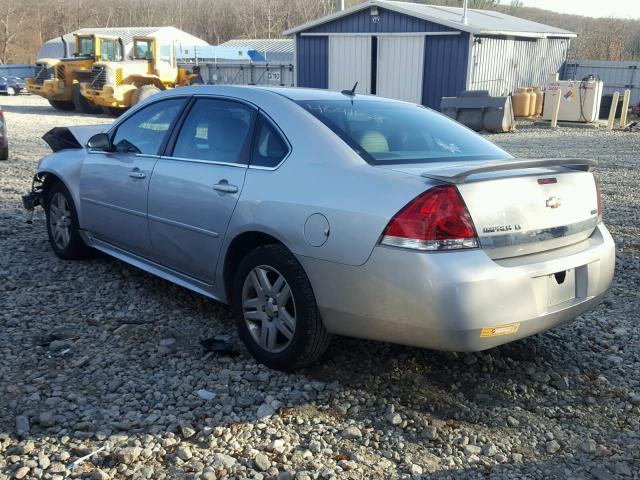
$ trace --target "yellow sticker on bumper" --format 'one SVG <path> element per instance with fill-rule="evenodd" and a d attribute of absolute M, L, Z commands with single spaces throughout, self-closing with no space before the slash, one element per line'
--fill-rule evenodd
<path fill-rule="evenodd" d="M 519 327 L 520 323 L 513 323 L 491 327 L 483 328 L 480 334 L 480 338 L 484 338 L 498 336 L 514 334 L 518 332 Z"/>

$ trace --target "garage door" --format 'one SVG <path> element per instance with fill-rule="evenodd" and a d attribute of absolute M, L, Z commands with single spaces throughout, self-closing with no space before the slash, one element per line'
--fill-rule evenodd
<path fill-rule="evenodd" d="M 377 72 L 377 95 L 421 104 L 422 98 L 424 54 L 425 36 L 379 36 L 378 41 Z"/>
<path fill-rule="evenodd" d="M 334 90 L 338 90 L 351 89 L 356 81 L 358 82 L 357 93 L 370 93 L 371 73 L 371 37 L 365 36 L 329 36 L 329 77 L 328 88 Z"/>

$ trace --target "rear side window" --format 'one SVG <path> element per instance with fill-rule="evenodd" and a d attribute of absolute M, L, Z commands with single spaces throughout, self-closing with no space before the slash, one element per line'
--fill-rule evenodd
<path fill-rule="evenodd" d="M 157 155 L 167 133 L 185 104 L 185 98 L 175 98 L 154 103 L 130 116 L 119 125 L 112 140 L 115 151 L 121 153 Z"/>
<path fill-rule="evenodd" d="M 368 162 L 374 164 L 424 163 L 447 160 L 495 160 L 511 158 L 509 154 L 469 129 L 441 114 L 420 106 L 404 103 L 354 99 L 355 100 L 302 101 L 296 102 L 324 123 Z"/>
<path fill-rule="evenodd" d="M 251 166 L 275 167 L 285 158 L 289 151 L 289 146 L 278 131 L 269 120 L 260 114 L 257 122 L 251 157 Z"/>
<path fill-rule="evenodd" d="M 214 99 L 198 99 L 189 112 L 177 138 L 172 156 L 180 158 L 212 161 L 228 163 L 246 163 L 246 150 L 244 150 L 251 127 L 254 110 L 243 104 L 230 101 Z"/>

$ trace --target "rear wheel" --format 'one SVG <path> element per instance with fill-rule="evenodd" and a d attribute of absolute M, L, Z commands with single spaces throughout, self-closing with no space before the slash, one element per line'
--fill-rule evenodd
<path fill-rule="evenodd" d="M 49 100 L 50 105 L 56 109 L 56 110 L 65 111 L 71 111 L 75 109 L 75 107 L 72 101 L 63 101 Z"/>
<path fill-rule="evenodd" d="M 0 148 L 0 161 L 8 160 L 9 154 L 9 150 L 8 145 L 5 145 Z"/>
<path fill-rule="evenodd" d="M 46 221 L 49 240 L 53 250 L 58 257 L 65 259 L 80 259 L 88 257 L 92 250 L 86 245 L 80 236 L 79 231 L 79 224 L 76 209 L 70 194 L 64 185 L 59 182 L 55 182 L 49 189 L 46 197 L 45 206 Z"/>
<path fill-rule="evenodd" d="M 102 111 L 100 107 L 91 104 L 81 93 L 80 85 L 76 84 L 73 89 L 72 94 L 73 104 L 75 107 L 75 109 L 81 113 L 88 114 L 98 114 Z"/>
<path fill-rule="evenodd" d="M 274 244 L 259 247 L 249 253 L 241 262 L 235 274 L 232 302 L 232 306 L 240 336 L 250 352 L 259 362 L 277 370 L 290 370 L 311 364 L 318 360 L 327 349 L 331 337 L 324 327 L 308 277 L 295 257 L 283 246 Z"/>
<path fill-rule="evenodd" d="M 160 92 L 159 88 L 153 85 L 143 85 L 132 92 L 131 99 L 131 104 L 135 105 Z"/>
<path fill-rule="evenodd" d="M 10 87 L 7 87 L 6 92 L 8 96 L 12 96 L 16 95 L 16 90 L 12 87 L 8 86 Z"/>

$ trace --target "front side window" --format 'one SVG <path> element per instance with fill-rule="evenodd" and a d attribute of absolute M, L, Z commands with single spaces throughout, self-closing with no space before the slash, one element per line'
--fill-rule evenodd
<path fill-rule="evenodd" d="M 164 62 L 170 64 L 172 63 L 172 54 L 171 56 L 172 45 L 170 44 L 160 44 L 159 47 L 159 53 L 158 53 L 160 62 Z"/>
<path fill-rule="evenodd" d="M 469 129 L 443 115 L 423 107 L 411 104 L 382 101 L 353 99 L 355 100 L 299 101 L 297 103 L 323 122 L 368 162 L 374 164 L 424 163 L 447 160 L 496 160 L 512 158 L 508 153 Z"/>
<path fill-rule="evenodd" d="M 152 40 L 134 40 L 134 58 L 142 60 L 152 60 L 153 55 L 152 54 Z"/>
<path fill-rule="evenodd" d="M 250 164 L 254 166 L 275 167 L 285 158 L 289 151 L 288 145 L 274 126 L 261 114 L 258 119 L 256 126 L 256 131 L 253 144 Z"/>
<path fill-rule="evenodd" d="M 94 37 L 77 37 L 78 45 L 78 51 L 77 56 L 94 56 Z"/>
<path fill-rule="evenodd" d="M 198 99 L 189 112 L 177 138 L 172 157 L 230 163 L 245 163 L 243 153 L 251 127 L 254 111 L 249 107 L 239 103 L 230 101 L 213 99 Z"/>
<path fill-rule="evenodd" d="M 112 141 L 114 150 L 119 153 L 157 155 L 164 140 L 173 123 L 185 104 L 185 98 L 176 98 L 157 102 L 135 113 L 118 126 Z"/>
<path fill-rule="evenodd" d="M 103 61 L 121 61 L 123 58 L 120 42 L 115 39 L 100 39 L 100 59 Z"/>

